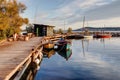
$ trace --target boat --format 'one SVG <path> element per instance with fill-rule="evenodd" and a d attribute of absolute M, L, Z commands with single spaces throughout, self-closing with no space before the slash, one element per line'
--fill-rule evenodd
<path fill-rule="evenodd" d="M 84 38 L 88 38 L 92 39 L 94 37 L 91 35 L 84 35 Z"/>
<path fill-rule="evenodd" d="M 63 57 L 67 60 L 71 57 L 72 53 L 72 50 L 70 48 L 69 50 L 62 52 L 64 51 L 60 52 L 57 52 L 59 55 Z"/>
<path fill-rule="evenodd" d="M 82 35 L 75 35 L 75 39 L 83 39 L 85 37 Z"/>
<path fill-rule="evenodd" d="M 98 34 L 93 37 L 97 38 L 111 38 L 113 36 L 110 34 Z"/>
<path fill-rule="evenodd" d="M 84 30 L 83 35 L 84 33 L 83 38 L 94 38 L 92 37 L 94 36 L 89 34 L 89 30 L 88 30 L 84 27 L 85 25 L 85 17 L 84 15 L 83 22 L 83 30 L 84 28 L 83 32 Z M 88 25 L 87 24 L 87 26 L 88 26 Z"/>
<path fill-rule="evenodd" d="M 74 39 L 75 37 L 75 35 L 68 35 L 67 34 L 66 39 Z"/>
<path fill-rule="evenodd" d="M 54 47 L 54 43 L 50 41 L 42 46 L 44 47 L 42 48 L 47 49 L 53 49 Z"/>
<path fill-rule="evenodd" d="M 57 43 L 55 43 L 54 49 L 58 51 L 65 51 L 70 49 L 71 43 L 71 42 L 64 39 L 59 40 Z"/>
<path fill-rule="evenodd" d="M 104 32 L 104 27 L 103 30 L 102 29 L 100 33 L 98 32 L 96 33 L 94 37 L 97 38 L 111 38 L 113 36 L 109 33 L 107 32 Z M 105 25 L 104 26 L 105 28 Z"/>
<path fill-rule="evenodd" d="M 66 39 L 83 39 L 84 37 L 85 36 L 78 34 L 74 34 L 76 35 L 70 35 L 66 36 Z"/>

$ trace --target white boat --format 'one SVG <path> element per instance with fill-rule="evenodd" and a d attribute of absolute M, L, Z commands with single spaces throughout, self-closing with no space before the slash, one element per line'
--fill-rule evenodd
<path fill-rule="evenodd" d="M 90 35 L 88 30 L 86 30 L 84 26 L 85 26 L 85 17 L 84 15 L 83 22 L 83 26 L 84 32 L 82 33 L 84 33 L 83 37 L 86 38 L 93 38 L 93 35 Z"/>
<path fill-rule="evenodd" d="M 88 38 L 92 39 L 93 37 L 93 35 L 84 35 L 84 38 Z"/>

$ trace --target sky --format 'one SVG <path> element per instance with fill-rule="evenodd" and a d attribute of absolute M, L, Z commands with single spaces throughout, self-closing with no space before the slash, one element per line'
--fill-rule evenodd
<path fill-rule="evenodd" d="M 42 24 L 55 26 L 55 29 L 59 29 L 60 28 L 65 29 L 67 30 L 70 26 L 73 30 L 74 29 L 82 28 L 83 22 L 83 18 L 85 15 L 85 26 L 94 27 L 120 27 L 120 0 L 17 0 L 20 2 L 26 5 L 27 9 L 20 15 L 23 17 L 28 18 L 30 23 L 33 23 Z"/>

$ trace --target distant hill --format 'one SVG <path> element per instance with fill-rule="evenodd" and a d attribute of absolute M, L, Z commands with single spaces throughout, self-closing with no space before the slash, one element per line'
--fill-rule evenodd
<path fill-rule="evenodd" d="M 84 28 L 90 31 L 102 31 L 100 30 L 109 31 L 120 31 L 120 27 L 106 27 L 102 28 L 98 27 L 99 28 L 91 27 L 86 27 Z M 72 31 L 81 31 L 85 29 L 82 28 L 80 28 L 78 29 Z"/>

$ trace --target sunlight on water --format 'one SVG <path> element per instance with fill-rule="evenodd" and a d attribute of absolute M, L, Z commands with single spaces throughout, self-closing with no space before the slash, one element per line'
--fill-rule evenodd
<path fill-rule="evenodd" d="M 71 56 L 67 59 L 59 54 L 63 54 L 61 53 L 58 54 L 57 52 L 49 58 L 44 58 L 40 69 L 37 74 L 35 78 L 35 80 L 120 80 L 120 45 L 120 38 L 112 38 L 110 39 L 103 39 L 81 40 L 72 40 L 71 49 L 72 47 L 72 52 Z"/>

